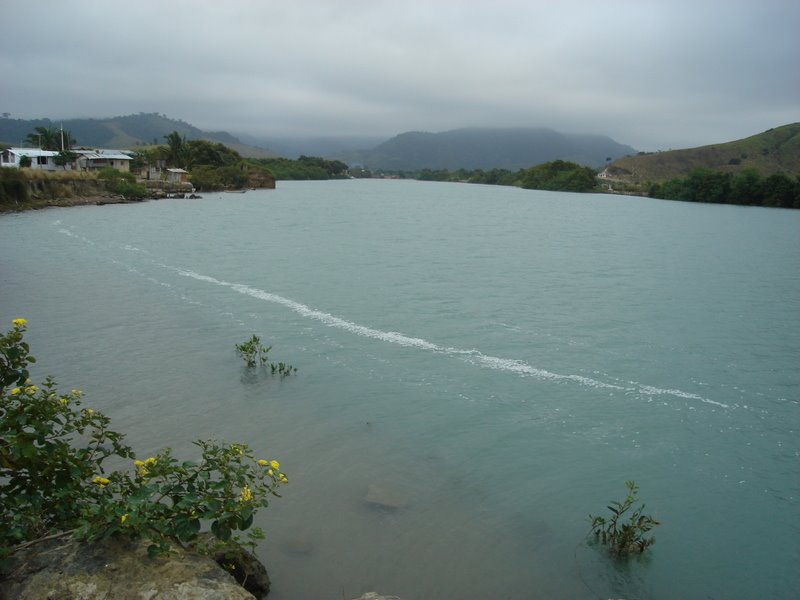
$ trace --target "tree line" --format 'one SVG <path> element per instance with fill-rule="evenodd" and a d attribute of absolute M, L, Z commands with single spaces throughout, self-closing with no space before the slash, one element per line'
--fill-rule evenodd
<path fill-rule="evenodd" d="M 301 156 L 297 161 L 285 158 L 263 159 L 243 158 L 239 153 L 221 143 L 198 139 L 188 140 L 175 131 L 164 137 L 166 144 L 137 152 L 131 169 L 133 169 L 162 160 L 170 167 L 179 167 L 189 171 L 189 181 L 200 191 L 209 191 L 227 188 L 232 189 L 241 189 L 249 186 L 258 187 L 255 183 L 266 179 L 273 180 L 312 179 L 317 180 L 337 178 L 346 176 L 348 166 L 340 161 L 333 161 L 315 157 Z"/>
<path fill-rule="evenodd" d="M 754 169 L 745 169 L 737 173 L 720 172 L 702 168 L 695 168 L 685 177 L 672 179 L 663 183 L 650 184 L 648 196 L 655 198 L 701 202 L 792 208 L 800 208 L 800 177 L 793 177 L 781 172 L 764 177 Z"/>
<path fill-rule="evenodd" d="M 596 172 L 592 169 L 570 161 L 556 160 L 517 171 L 497 168 L 486 171 L 481 169 L 470 170 L 460 169 L 455 171 L 423 169 L 414 178 L 426 181 L 448 181 L 495 185 L 515 186 L 530 189 L 537 189 L 554 191 L 589 192 L 598 190 L 596 179 Z"/>

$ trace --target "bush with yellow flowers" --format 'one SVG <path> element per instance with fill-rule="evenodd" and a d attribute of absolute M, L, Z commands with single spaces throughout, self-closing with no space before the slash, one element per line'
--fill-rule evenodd
<path fill-rule="evenodd" d="M 27 366 L 35 361 L 23 336 L 27 328 L 26 319 L 13 319 L 12 329 L 0 337 L 0 524 L 0 562 L 20 548 L 59 536 L 90 540 L 120 535 L 151 540 L 148 551 L 151 555 L 168 551 L 172 545 L 192 545 L 206 525 L 217 540 L 243 542 L 252 546 L 264 533 L 251 525 L 257 509 L 268 506 L 269 496 L 278 496 L 278 487 L 289 482 L 277 461 L 256 458 L 246 444 L 228 444 L 212 440 L 195 442 L 201 454 L 200 461 L 178 461 L 168 448 L 141 461 L 123 441 L 124 435 L 110 429 L 110 419 L 95 409 L 85 408 L 80 390 L 59 393 L 54 380 L 48 377 L 39 387 L 30 380 Z M 123 460 L 130 468 L 107 469 L 109 461 L 118 465 Z M 247 531 L 247 541 L 237 533 Z"/>

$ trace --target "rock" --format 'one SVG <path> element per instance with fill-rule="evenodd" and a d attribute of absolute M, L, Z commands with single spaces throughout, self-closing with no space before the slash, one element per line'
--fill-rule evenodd
<path fill-rule="evenodd" d="M 382 487 L 370 484 L 365 497 L 365 501 L 369 504 L 389 509 L 396 510 L 406 507 L 408 503 L 407 499 L 404 494 L 397 489 Z"/>
<path fill-rule="evenodd" d="M 375 592 L 367 592 L 360 597 L 352 600 L 402 600 L 396 596 L 384 596 L 379 594 Z"/>
<path fill-rule="evenodd" d="M 309 538 L 303 535 L 299 535 L 285 540 L 282 545 L 285 550 L 291 554 L 306 555 L 310 554 L 313 550 L 313 545 Z"/>
<path fill-rule="evenodd" d="M 229 542 L 222 545 L 212 553 L 212 557 L 216 563 L 231 574 L 242 587 L 260 600 L 268 594 L 270 589 L 270 580 L 265 567 L 253 554 L 241 546 L 233 542 Z M 213 539 L 210 535 L 206 534 L 209 539 Z"/>
<path fill-rule="evenodd" d="M 15 554 L 0 574 L 0 600 L 253 600 L 254 596 L 242 587 L 210 557 L 176 548 L 168 555 L 149 559 L 147 553 L 148 541 L 132 541 L 125 539 L 110 539 L 91 543 L 57 540 L 32 546 Z"/>

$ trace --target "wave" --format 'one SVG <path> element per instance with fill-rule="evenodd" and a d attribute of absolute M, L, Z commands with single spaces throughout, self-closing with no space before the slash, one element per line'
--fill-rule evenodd
<path fill-rule="evenodd" d="M 690 400 L 694 400 L 724 408 L 730 408 L 727 404 L 709 399 L 696 394 L 676 389 L 665 389 L 630 381 L 628 385 L 612 384 L 581 375 L 569 374 L 565 375 L 532 366 L 522 361 L 486 355 L 475 349 L 469 350 L 443 346 L 421 338 L 409 336 L 399 332 L 380 330 L 355 323 L 282 296 L 244 284 L 228 282 L 209 276 L 159 263 L 156 263 L 161 267 L 172 271 L 182 276 L 230 289 L 238 293 L 283 306 L 306 318 L 313 319 L 330 327 L 344 330 L 360 336 L 406 347 L 410 347 L 455 357 L 479 366 L 543 380 L 575 383 L 587 387 L 607 389 L 650 396 L 664 395 Z"/>

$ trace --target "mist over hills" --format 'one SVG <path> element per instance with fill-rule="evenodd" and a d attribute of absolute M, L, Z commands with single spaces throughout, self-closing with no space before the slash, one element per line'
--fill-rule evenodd
<path fill-rule="evenodd" d="M 164 137 L 175 130 L 187 139 L 202 139 L 222 143 L 246 157 L 255 158 L 314 156 L 341 160 L 349 164 L 376 170 L 392 170 L 504 168 L 514 170 L 557 159 L 568 160 L 592 167 L 602 167 L 608 160 L 636 152 L 632 147 L 621 144 L 606 136 L 564 134 L 545 128 L 465 128 L 436 133 L 424 132 L 405 132 L 391 138 L 371 136 L 266 137 L 243 133 L 232 134 L 225 131 L 204 131 L 180 119 L 173 119 L 158 113 L 139 113 L 107 118 L 78 118 L 65 120 L 0 118 L 0 141 L 10 145 L 21 145 L 26 137 L 37 127 L 63 127 L 71 132 L 78 145 L 127 149 L 164 143 Z"/>
<path fill-rule="evenodd" d="M 634 148 L 617 142 L 607 136 L 595 135 L 563 134 L 547 128 L 464 128 L 437 133 L 421 132 L 409 132 L 398 135 L 371 150 L 346 154 L 339 157 L 349 164 L 358 164 L 370 169 L 394 170 L 447 169 L 484 169 L 501 168 L 515 170 L 558 159 L 575 162 L 589 167 L 599 167 L 618 157 L 637 153 Z"/>
<path fill-rule="evenodd" d="M 265 147 L 287 158 L 295 159 L 302 155 L 322 157 L 328 159 L 339 159 L 346 155 L 351 155 L 356 152 L 366 151 L 379 145 L 387 140 L 388 136 L 335 135 L 308 137 L 272 137 L 256 136 L 237 132 L 238 138 L 244 142 L 254 146 Z"/>
<path fill-rule="evenodd" d="M 12 145 L 21 145 L 28 134 L 32 133 L 36 127 L 49 127 L 58 128 L 62 126 L 71 133 L 79 146 L 133 149 L 137 146 L 164 144 L 164 137 L 175 130 L 188 140 L 201 139 L 222 143 L 238 152 L 244 157 L 257 158 L 268 158 L 278 156 L 268 149 L 251 146 L 227 132 L 206 132 L 180 119 L 173 119 L 158 113 L 140 113 L 130 115 L 105 118 L 80 118 L 55 121 L 46 118 L 38 119 L 22 119 L 0 118 L 0 141 Z"/>

